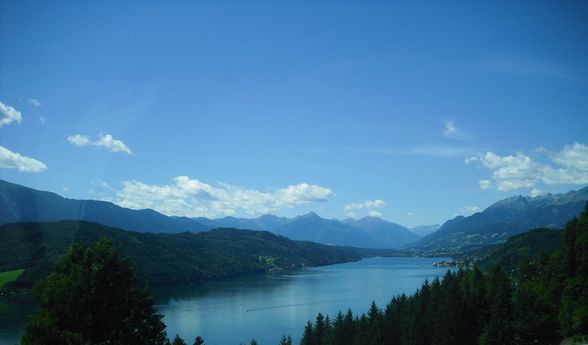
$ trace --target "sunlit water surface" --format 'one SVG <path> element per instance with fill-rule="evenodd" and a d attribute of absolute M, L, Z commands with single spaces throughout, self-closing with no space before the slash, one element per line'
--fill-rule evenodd
<path fill-rule="evenodd" d="M 169 337 L 179 334 L 191 345 L 196 335 L 202 336 L 207 344 L 249 344 L 251 339 L 256 339 L 260 345 L 277 344 L 282 334 L 291 335 L 297 345 L 307 320 L 313 320 L 320 311 L 333 317 L 340 310 L 344 312 L 350 307 L 354 313 L 366 313 L 372 300 L 383 308 L 393 296 L 403 293 L 412 294 L 424 281 L 444 274 L 446 269 L 433 267 L 433 263 L 442 259 L 436 258 L 372 258 L 356 262 L 300 270 L 293 272 L 249 276 L 188 286 L 177 286 L 161 288 L 153 290 L 157 310 L 163 315 Z M 27 318 L 34 310 L 34 305 L 29 299 L 0 299 L 0 344 L 12 344 L 17 342 Z"/>

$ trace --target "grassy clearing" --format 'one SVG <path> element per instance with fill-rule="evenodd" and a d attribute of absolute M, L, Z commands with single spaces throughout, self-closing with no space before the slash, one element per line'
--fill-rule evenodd
<path fill-rule="evenodd" d="M 8 283 L 16 280 L 24 271 L 24 269 L 18 269 L 16 270 L 0 272 L 0 288 L 1 288 Z"/>

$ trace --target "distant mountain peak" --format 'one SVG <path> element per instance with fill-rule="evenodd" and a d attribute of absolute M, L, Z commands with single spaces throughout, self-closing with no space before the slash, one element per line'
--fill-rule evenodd
<path fill-rule="evenodd" d="M 261 216 L 260 215 L 259 219 L 281 219 L 284 217 L 280 217 L 273 214 L 265 214 Z"/>
<path fill-rule="evenodd" d="M 313 211 L 312 211 L 308 213 L 297 217 L 298 218 L 323 218 L 318 215 L 318 214 Z"/>
<path fill-rule="evenodd" d="M 571 219 L 579 215 L 584 208 L 588 199 L 588 189 L 584 188 L 577 191 L 573 191 L 563 194 L 546 194 L 532 198 L 519 195 L 508 197 L 493 204 L 484 210 L 468 217 L 457 217 L 444 223 L 439 230 L 426 236 L 422 240 L 415 244 L 415 248 L 426 248 L 430 251 L 446 253 L 453 251 L 457 252 L 504 242 L 511 236 L 529 230 L 542 227 L 557 228 L 562 227 Z"/>
<path fill-rule="evenodd" d="M 381 218 L 376 216 L 372 216 L 368 215 L 360 219 L 370 220 L 385 221 Z"/>

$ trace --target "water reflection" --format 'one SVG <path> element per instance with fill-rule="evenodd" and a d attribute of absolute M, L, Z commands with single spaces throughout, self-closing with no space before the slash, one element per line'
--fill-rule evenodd
<path fill-rule="evenodd" d="M 344 313 L 349 307 L 356 313 L 366 312 L 372 300 L 382 307 L 394 296 L 403 293 L 413 293 L 426 279 L 430 280 L 447 272 L 445 268 L 432 267 L 433 262 L 441 260 L 428 258 L 373 258 L 357 262 L 280 273 L 253 275 L 192 285 L 174 286 L 153 289 L 157 311 L 163 314 L 169 337 L 179 334 L 190 344 L 197 335 L 203 336 L 206 344 L 248 344 L 253 337 L 262 345 L 277 344 L 282 334 L 289 334 L 297 344 L 306 321 L 315 318 L 318 311 L 333 316 L 341 309 Z M 24 295 L 13 298 L 0 299 L 0 344 L 16 344 L 28 318 L 36 308 L 33 299 Z"/>
<path fill-rule="evenodd" d="M 172 337 L 177 333 L 191 341 L 197 335 L 203 336 L 207 344 L 231 344 L 248 343 L 253 337 L 261 344 L 277 344 L 281 335 L 289 333 L 297 343 L 307 320 L 313 319 L 319 311 L 334 316 L 339 310 L 346 311 L 349 307 L 355 312 L 366 312 L 372 299 L 382 307 L 395 295 L 414 292 L 426 279 L 431 279 L 444 273 L 445 269 L 432 267 L 432 263 L 439 259 L 415 258 L 375 258 L 357 262 L 279 274 L 268 274 L 214 282 L 193 286 L 171 287 L 155 290 L 157 309 L 164 314 L 169 333 Z"/>
<path fill-rule="evenodd" d="M 0 297 L 0 344 L 17 344 L 21 333 L 28 319 L 36 310 L 37 306 L 33 298 L 29 294 L 23 295 L 17 295 Z"/>

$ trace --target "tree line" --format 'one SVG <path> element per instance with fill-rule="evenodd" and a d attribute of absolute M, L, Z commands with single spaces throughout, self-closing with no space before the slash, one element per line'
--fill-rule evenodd
<path fill-rule="evenodd" d="M 355 315 L 349 309 L 346 314 L 339 312 L 333 319 L 319 313 L 314 321 L 306 323 L 300 345 L 432 345 L 475 344 L 485 345 L 534 344 L 557 344 L 564 338 L 588 334 L 588 205 L 583 214 L 566 225 L 563 243 L 554 253 L 541 255 L 538 259 L 525 258 L 520 262 L 514 275 L 509 275 L 498 265 L 485 273 L 476 268 L 470 270 L 448 271 L 443 278 L 425 282 L 414 294 L 394 297 L 385 307 L 379 308 L 373 301 L 367 314 Z M 67 344 L 78 345 L 101 344 L 128 344 L 181 345 L 188 344 L 178 335 L 171 341 L 167 336 L 162 318 L 153 307 L 153 300 L 147 289 L 138 289 L 130 261 L 118 257 L 110 241 L 104 238 L 90 248 L 72 247 L 47 278 L 38 283 L 33 290 L 41 310 L 27 324 L 22 340 L 22 344 Z M 279 345 L 292 345 L 292 339 L 288 336 L 283 336 Z M 193 345 L 204 345 L 204 340 L 197 336 Z M 258 345 L 253 339 L 250 345 Z"/>
<path fill-rule="evenodd" d="M 583 214 L 566 225 L 563 243 L 551 256 L 544 253 L 537 259 L 523 258 L 519 263 L 515 274 L 510 276 L 497 264 L 487 274 L 476 268 L 470 270 L 448 271 L 443 278 L 424 283 L 412 296 L 403 295 L 393 298 L 383 309 L 372 303 L 368 313 L 357 316 L 350 310 L 345 314 L 340 312 L 332 319 L 319 313 L 313 323 L 309 321 L 305 327 L 301 345 L 374 345 L 378 344 L 393 345 L 432 345 L 473 344 L 487 345 L 532 344 L 559 344 L 563 338 L 584 335 L 588 335 L 588 205 Z"/>

